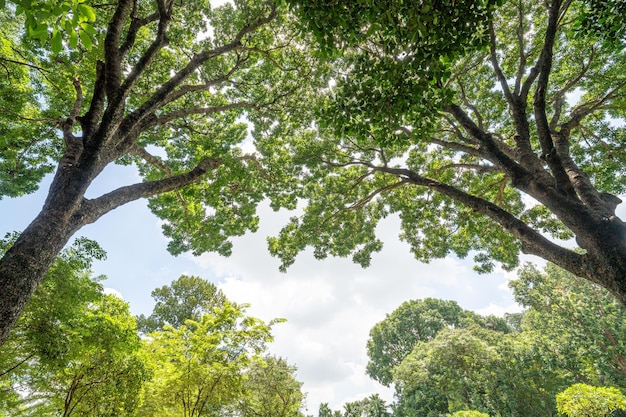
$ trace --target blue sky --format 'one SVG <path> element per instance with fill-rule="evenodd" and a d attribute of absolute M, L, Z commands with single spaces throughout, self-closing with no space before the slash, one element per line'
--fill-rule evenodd
<path fill-rule="evenodd" d="M 456 300 L 463 307 L 483 314 L 519 311 L 506 284 L 511 275 L 500 272 L 480 276 L 472 271 L 471 262 L 450 258 L 423 265 L 413 259 L 406 244 L 398 240 L 399 222 L 391 217 L 380 224 L 378 230 L 385 243 L 384 251 L 374 256 L 371 267 L 364 270 L 347 259 L 315 260 L 310 252 L 303 253 L 286 273 L 278 272 L 279 261 L 268 254 L 265 243 L 266 236 L 276 234 L 291 214 L 284 212 L 275 213 L 265 205 L 260 206 L 261 226 L 258 232 L 234 240 L 233 256 L 226 258 L 212 253 L 195 258 L 190 255 L 172 256 L 166 251 L 167 240 L 160 233 L 159 220 L 148 211 L 145 200 L 140 200 L 119 208 L 79 231 L 77 235 L 95 239 L 107 252 L 107 260 L 94 264 L 94 273 L 106 275 L 105 287 L 116 290 L 128 302 L 134 314 L 149 314 L 154 303 L 149 293 L 155 288 L 166 285 L 183 274 L 200 276 L 217 284 L 232 301 L 251 304 L 248 313 L 266 320 L 281 317 L 289 321 L 274 327 L 275 341 L 270 350 L 298 367 L 298 377 L 304 384 L 303 389 L 307 394 L 308 413 L 316 415 L 320 402 L 328 402 L 332 408 L 338 409 L 346 402 L 360 399 L 378 392 L 388 401 L 392 401 L 392 392 L 369 379 L 365 373 L 367 357 L 365 348 L 369 330 L 404 301 L 428 297 Z M 48 185 L 47 180 L 37 193 L 17 199 L 0 199 L 0 233 L 23 229 L 41 208 Z M 89 196 L 96 196 L 122 185 L 134 183 L 139 179 L 130 167 L 107 168 L 101 179 L 93 184 Z"/>

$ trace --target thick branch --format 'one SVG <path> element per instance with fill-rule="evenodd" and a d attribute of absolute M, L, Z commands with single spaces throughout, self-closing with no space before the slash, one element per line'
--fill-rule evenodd
<path fill-rule="evenodd" d="M 553 48 L 555 43 L 561 0 L 553 0 L 548 10 L 549 14 L 548 23 L 544 39 L 544 43 L 538 64 L 539 73 L 533 106 L 538 136 L 542 151 L 542 157 L 547 163 L 556 181 L 557 186 L 559 190 L 573 199 L 577 198 L 575 191 L 562 165 L 561 161 L 556 154 L 547 117 L 546 97 L 550 73 L 552 69 Z"/>
<path fill-rule="evenodd" d="M 144 53 L 139 59 L 126 78 L 120 88 L 120 94 L 123 98 L 128 94 L 139 77 L 153 60 L 157 54 L 167 43 L 166 33 L 171 17 L 170 11 L 163 6 L 160 1 L 159 4 L 159 22 L 156 37 Z M 122 55 L 121 50 L 119 55 Z"/>
<path fill-rule="evenodd" d="M 165 178 L 157 181 L 145 182 L 123 187 L 92 200 L 85 200 L 74 218 L 76 223 L 83 224 L 87 224 L 92 223 L 108 212 L 129 202 L 142 198 L 148 198 L 160 194 L 176 190 L 196 182 L 210 170 L 218 168 L 222 163 L 221 158 L 207 158 L 202 161 L 193 169 L 186 173 Z"/>
<path fill-rule="evenodd" d="M 91 134 L 97 127 L 100 118 L 104 109 L 105 97 L 106 93 L 105 88 L 105 64 L 101 61 L 97 61 L 93 95 L 90 103 L 90 107 L 86 114 L 83 117 L 79 118 L 83 132 L 83 136 L 88 140 L 90 138 Z"/>
<path fill-rule="evenodd" d="M 159 11 L 155 12 L 148 16 L 141 18 L 136 18 L 137 8 L 137 1 L 135 0 L 135 2 L 131 16 L 131 23 L 127 33 L 126 38 L 123 45 L 120 47 L 119 52 L 122 57 L 126 56 L 126 55 L 133 45 L 136 39 L 136 36 L 139 30 L 150 23 L 158 20 L 160 16 Z"/>
<path fill-rule="evenodd" d="M 429 178 L 423 177 L 410 170 L 401 168 L 375 167 L 376 170 L 394 175 L 405 179 L 415 185 L 427 187 L 444 195 L 476 212 L 487 216 L 500 225 L 522 243 L 522 250 L 526 253 L 536 255 L 565 268 L 574 273 L 582 276 L 586 275 L 583 255 L 564 248 L 552 242 L 520 220 L 502 208 L 488 201 L 462 191 L 454 187 Z"/>
<path fill-rule="evenodd" d="M 106 91 L 107 95 L 111 101 L 116 97 L 122 78 L 121 62 L 122 56 L 119 52 L 119 40 L 123 30 L 126 19 L 130 13 L 133 0 L 119 0 L 115 11 L 111 19 L 107 28 L 107 34 L 105 38 L 104 45 Z"/>
<path fill-rule="evenodd" d="M 492 135 L 479 128 L 463 110 L 457 105 L 452 104 L 444 107 L 445 111 L 453 115 L 454 117 L 468 133 L 480 143 L 479 150 L 484 157 L 494 164 L 502 168 L 503 172 L 510 177 L 518 181 L 529 177 L 528 173 L 514 160 L 501 150 L 500 147 Z"/>
<path fill-rule="evenodd" d="M 269 14 L 242 28 L 231 42 L 216 48 L 204 51 L 196 55 L 189 61 L 187 65 L 176 73 L 165 83 L 148 99 L 141 106 L 126 117 L 122 123 L 120 130 L 120 137 L 125 138 L 127 133 L 135 128 L 136 125 L 145 117 L 151 114 L 158 108 L 163 106 L 169 95 L 191 74 L 198 68 L 207 61 L 213 58 L 242 48 L 241 42 L 243 38 L 274 19 L 277 16 L 275 4 L 271 4 L 271 10 Z"/>

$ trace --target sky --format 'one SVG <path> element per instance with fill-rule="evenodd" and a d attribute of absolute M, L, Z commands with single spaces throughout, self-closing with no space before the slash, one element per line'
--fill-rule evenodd
<path fill-rule="evenodd" d="M 93 273 L 108 276 L 103 285 L 111 291 L 119 293 L 129 304 L 133 314 L 150 314 L 154 303 L 150 294 L 153 289 L 169 284 L 183 274 L 199 276 L 216 284 L 234 302 L 251 304 L 246 313 L 267 321 L 276 318 L 284 318 L 288 321 L 274 326 L 275 341 L 269 348 L 270 353 L 280 356 L 298 368 L 297 377 L 307 395 L 306 413 L 316 416 L 320 403 L 325 402 L 333 409 L 341 409 L 344 403 L 361 399 L 378 392 L 387 402 L 393 401 L 393 391 L 370 379 L 365 372 L 367 362 L 366 345 L 370 329 L 405 301 L 430 297 L 457 301 L 461 307 L 483 314 L 498 314 L 521 311 L 506 284 L 515 274 L 499 271 L 481 276 L 472 270 L 471 260 L 460 260 L 452 257 L 425 264 L 416 261 L 410 253 L 407 245 L 398 239 L 399 219 L 389 218 L 380 224 L 377 231 L 385 243 L 383 251 L 374 255 L 370 268 L 364 269 L 347 259 L 330 258 L 316 261 L 310 251 L 300 255 L 286 273 L 278 272 L 279 260 L 268 255 L 265 238 L 276 234 L 292 214 L 288 212 L 274 212 L 266 205 L 260 205 L 260 230 L 234 240 L 233 254 L 227 258 L 212 253 L 196 257 L 186 254 L 174 257 L 166 251 L 167 239 L 160 233 L 160 222 L 147 208 L 145 199 L 121 207 L 109 213 L 95 223 L 80 230 L 76 236 L 84 236 L 96 240 L 107 253 L 107 260 L 94 263 Z M 37 193 L 17 199 L 0 199 L 0 233 L 24 229 L 41 208 L 49 183 L 48 178 Z M 117 166 L 106 170 L 101 179 L 94 183 L 88 197 L 96 196 L 120 186 L 136 182 L 140 179 L 131 168 Z"/>

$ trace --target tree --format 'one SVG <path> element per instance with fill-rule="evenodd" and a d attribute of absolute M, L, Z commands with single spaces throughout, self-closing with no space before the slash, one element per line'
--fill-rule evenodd
<path fill-rule="evenodd" d="M 253 362 L 246 374 L 246 378 L 244 382 L 244 394 L 234 409 L 236 410 L 235 415 L 246 417 L 304 417 L 300 410 L 304 399 L 301 389 L 302 383 L 296 380 L 295 375 L 296 368 L 289 365 L 284 359 L 271 356 L 265 356 L 262 362 Z"/>
<path fill-rule="evenodd" d="M 292 151 L 283 164 L 298 161 L 307 165 L 297 189 L 290 190 L 307 202 L 303 215 L 295 218 L 269 243 L 271 252 L 282 259 L 284 270 L 306 246 L 312 246 L 316 257 L 352 255 L 354 261 L 366 266 L 382 244 L 374 232 L 379 221 L 394 212 L 402 221 L 402 235 L 418 260 L 426 261 L 453 253 L 462 258 L 472 253 L 479 271 L 491 271 L 497 261 L 509 270 L 517 265 L 519 252 L 536 255 L 610 290 L 621 302 L 626 304 L 626 227 L 615 211 L 625 187 L 623 141 L 624 131 L 625 56 L 622 38 L 609 43 L 591 31 L 579 31 L 576 25 L 586 2 L 553 0 L 547 2 L 532 0 L 497 2 L 467 0 L 424 1 L 417 5 L 401 2 L 290 1 L 307 26 L 337 56 L 335 78 L 317 118 L 318 132 L 285 140 Z M 277 150 L 288 145 L 270 140 Z M 578 248 L 570 248 L 574 237 Z"/>
<path fill-rule="evenodd" d="M 514 331 L 502 332 L 481 324 L 481 320 L 472 320 L 464 326 L 444 326 L 427 340 L 416 340 L 410 353 L 391 369 L 397 399 L 394 415 L 401 417 L 426 416 L 440 416 L 447 412 L 466 409 L 479 410 L 493 416 L 532 416 L 557 414 L 557 394 L 577 384 L 623 388 L 624 378 L 622 363 L 626 350 L 622 342 L 625 322 L 624 307 L 606 289 L 549 264 L 544 273 L 529 264 L 521 269 L 518 278 L 510 283 L 517 301 L 527 307 Z M 387 350 L 394 351 L 391 343 Z M 569 398 L 579 398 L 572 393 Z"/>
<path fill-rule="evenodd" d="M 442 330 L 449 327 L 456 328 L 476 324 L 491 328 L 493 323 L 500 330 L 508 331 L 509 329 L 503 321 L 493 317 L 481 317 L 471 312 L 464 310 L 454 301 L 448 301 L 430 298 L 422 300 L 412 300 L 405 302 L 370 330 L 370 337 L 367 343 L 367 349 L 369 360 L 367 367 L 367 372 L 371 377 L 384 385 L 389 386 L 392 381 L 392 370 L 402 362 L 412 351 L 419 342 L 427 342 L 431 340 Z"/>
<path fill-rule="evenodd" d="M 172 240 L 168 248 L 175 254 L 190 250 L 197 254 L 212 250 L 228 255 L 232 247 L 226 238 L 256 229 L 255 204 L 263 198 L 262 189 L 271 182 L 280 183 L 282 179 L 270 176 L 252 156 L 243 154 L 238 145 L 248 138 L 247 125 L 241 121 L 243 116 L 259 130 L 278 129 L 295 93 L 301 105 L 306 96 L 304 80 L 315 79 L 285 12 L 272 2 L 237 1 L 212 9 L 208 1 L 190 2 L 121 0 L 100 6 L 92 26 L 96 29 L 94 48 L 54 48 L 34 39 L 18 44 L 15 38 L 7 38 L 15 48 L 26 52 L 19 68 L 30 75 L 29 91 L 38 98 L 29 104 L 41 105 L 35 117 L 18 108 L 13 116 L 22 124 L 41 126 L 40 130 L 2 150 L 3 166 L 11 166 L 10 173 L 3 173 L 3 189 L 25 189 L 11 181 L 26 180 L 32 190 L 38 179 L 21 171 L 48 170 L 49 160 L 42 157 L 33 165 L 22 165 L 22 155 L 29 155 L 36 148 L 55 157 L 56 171 L 43 209 L 0 260 L 0 343 L 4 341 L 25 305 L 61 249 L 79 229 L 121 205 L 140 198 L 150 198 L 150 209 L 166 220 L 163 229 Z M 144 181 L 114 189 L 103 195 L 86 198 L 86 191 L 107 166 L 114 163 L 137 165 Z M 4 8 L 3 21 L 20 18 Z M 9 138 L 20 137 L 20 132 L 12 130 Z M 12 90 L 25 103 L 19 90 Z M 69 47 L 73 44 L 70 30 Z"/>
<path fill-rule="evenodd" d="M 113 295 L 104 296 L 88 308 L 81 324 L 77 325 L 72 329 L 77 333 L 70 342 L 72 355 L 69 361 L 64 367 L 52 370 L 41 383 L 28 387 L 36 391 L 39 401 L 43 397 L 44 401 L 33 406 L 37 415 L 44 415 L 41 409 L 53 411 L 49 415 L 60 415 L 64 417 L 89 415 L 108 416 L 132 416 L 139 405 L 141 389 L 149 376 L 145 363 L 139 352 L 141 345 L 136 329 L 136 323 L 125 302 Z"/>
<path fill-rule="evenodd" d="M 585 384 L 575 384 L 565 390 L 557 395 L 557 403 L 559 412 L 564 414 L 569 417 L 593 417 L 612 416 L 614 411 L 619 410 L 626 411 L 626 397 L 616 388 L 590 386 Z"/>
<path fill-rule="evenodd" d="M 82 322 L 87 305 L 96 302 L 101 296 L 101 286 L 89 271 L 93 259 L 103 259 L 104 253 L 93 241 L 81 240 L 62 252 L 48 272 L 44 281 L 30 301 L 11 336 L 0 349 L 0 409 L 16 414 L 18 409 L 26 407 L 28 400 L 18 393 L 32 390 L 30 385 L 40 380 L 39 376 L 48 375 L 50 369 L 64 368 L 78 350 L 73 349 L 71 334 L 67 330 Z M 4 252 L 12 243 L 12 238 L 0 240 L 0 253 Z"/>
<path fill-rule="evenodd" d="M 489 417 L 489 415 L 488 414 L 473 410 L 461 410 L 463 411 L 458 411 L 449 415 L 449 417 Z"/>
<path fill-rule="evenodd" d="M 7 1 L 15 7 L 16 14 L 25 16 L 25 26 L 26 32 L 30 37 L 41 40 L 50 39 L 51 48 L 54 53 L 60 52 L 65 41 L 73 48 L 77 47 L 80 41 L 85 48 L 90 49 L 93 43 L 96 29 L 90 24 L 96 20 L 96 10 L 83 0 L 52 0 L 32 2 L 31 0 L 21 0 L 13 1 Z M 0 0 L 0 8 L 6 7 L 7 0 Z"/>
<path fill-rule="evenodd" d="M 554 352 L 559 368 L 566 369 L 582 381 L 596 385 L 609 385 L 624 388 L 624 379 L 626 375 L 626 347 L 623 342 L 626 337 L 626 311 L 613 295 L 603 288 L 571 274 L 550 263 L 543 273 L 529 264 L 521 269 L 516 280 L 509 282 L 517 301 L 528 308 L 522 323 L 525 334 L 532 335 L 533 340 L 547 352 Z"/>
<path fill-rule="evenodd" d="M 94 242 L 83 239 L 63 251 L 47 274 L 46 278 L 29 302 L 15 329 L 7 341 L 0 349 L 0 384 L 4 387 L 0 392 L 0 410 L 5 410 L 12 415 L 65 416 L 77 415 L 130 416 L 138 405 L 140 389 L 148 376 L 143 361 L 139 356 L 140 340 L 136 332 L 135 320 L 130 314 L 127 303 L 113 296 L 103 294 L 97 277 L 93 277 L 89 269 L 94 258 L 104 258 L 104 253 Z M 10 243 L 5 241 L 1 246 L 5 249 Z"/>
<path fill-rule="evenodd" d="M 271 341 L 271 323 L 267 324 L 258 319 L 244 315 L 243 306 L 236 306 L 226 301 L 221 308 L 217 308 L 213 313 L 205 314 L 200 321 L 189 320 L 178 328 L 167 326 L 162 330 L 150 334 L 150 339 L 146 340 L 146 352 L 150 359 L 154 377 L 144 390 L 144 397 L 137 416 L 178 416 L 197 417 L 219 415 L 244 396 L 246 374 L 256 361 L 261 361 L 267 342 Z"/>
<path fill-rule="evenodd" d="M 200 320 L 204 314 L 212 313 L 214 309 L 222 307 L 226 299 L 222 291 L 213 284 L 199 277 L 182 275 L 168 286 L 164 286 L 153 290 L 151 294 L 156 303 L 150 316 L 146 318 L 143 314 L 137 317 L 139 331 L 146 333 L 161 329 L 167 325 L 177 328 L 184 324 L 186 320 Z"/>

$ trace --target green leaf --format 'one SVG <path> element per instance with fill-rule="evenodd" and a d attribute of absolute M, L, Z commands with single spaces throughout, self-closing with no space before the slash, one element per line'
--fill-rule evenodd
<path fill-rule="evenodd" d="M 62 38 L 62 34 L 60 31 L 55 29 L 53 32 L 53 35 L 51 39 L 51 49 L 53 53 L 57 54 L 61 52 L 63 45 Z"/>
<path fill-rule="evenodd" d="M 93 44 L 91 35 L 85 31 L 81 31 L 79 32 L 81 41 L 83 45 L 87 50 L 91 49 Z"/>
<path fill-rule="evenodd" d="M 76 48 L 78 44 L 78 34 L 75 30 L 71 30 L 69 33 L 69 44 L 71 48 Z"/>
<path fill-rule="evenodd" d="M 80 15 L 84 17 L 89 21 L 92 22 L 96 20 L 96 14 L 95 10 L 91 7 L 83 3 L 80 3 L 77 8 Z"/>

